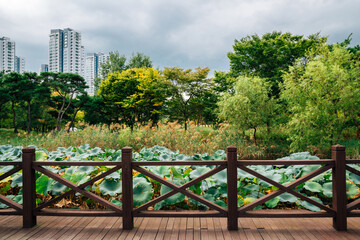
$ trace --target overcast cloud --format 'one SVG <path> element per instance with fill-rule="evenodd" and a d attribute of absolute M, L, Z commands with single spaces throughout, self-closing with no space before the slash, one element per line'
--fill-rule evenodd
<path fill-rule="evenodd" d="M 212 70 L 229 70 L 229 61 L 226 55 L 232 48 L 234 40 L 256 33 L 260 35 L 274 31 L 290 32 L 307 36 L 317 32 L 329 37 L 331 43 L 341 42 L 352 32 L 352 45 L 360 44 L 360 23 L 359 18 L 360 0 L 253 0 L 195 0 L 191 1 L 155 0 L 124 1 L 104 0 L 0 0 L 0 37 L 4 36 L 9 37 L 16 42 L 16 55 L 25 57 L 27 71 L 39 71 L 40 65 L 48 62 L 48 45 L 50 29 L 59 28 L 71 28 L 82 33 L 82 42 L 86 53 L 117 51 L 129 57 L 133 52 L 141 52 L 151 57 L 155 67 L 174 66 L 185 68 L 208 67 Z"/>

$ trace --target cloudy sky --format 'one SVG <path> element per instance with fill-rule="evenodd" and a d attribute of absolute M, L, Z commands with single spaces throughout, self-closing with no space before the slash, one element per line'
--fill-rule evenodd
<path fill-rule="evenodd" d="M 254 34 L 261 35 L 268 32 L 276 31 L 289 32 L 306 36 L 318 32 L 322 35 L 328 36 L 331 43 L 341 42 L 352 32 L 352 45 L 360 44 L 360 0 L 354 0 L 221 0 L 125 0 L 13 0 L 0 0 L 0 37 L 4 36 L 9 37 L 16 42 L 16 55 L 25 57 L 27 71 L 39 71 L 40 65 L 48 62 L 48 45 L 50 29 L 59 28 L 71 28 L 82 33 L 82 42 L 86 53 L 117 51 L 128 56 L 135 52 L 141 52 L 151 57 L 155 67 L 174 66 L 185 68 L 208 67 L 212 70 L 229 70 L 229 61 L 226 56 L 227 52 L 231 51 L 234 40 Z"/>

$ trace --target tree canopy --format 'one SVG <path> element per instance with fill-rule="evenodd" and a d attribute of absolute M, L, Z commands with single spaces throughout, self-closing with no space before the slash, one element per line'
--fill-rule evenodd
<path fill-rule="evenodd" d="M 328 45 L 324 45 L 318 50 L 313 50 L 307 54 L 308 60 L 305 65 L 303 61 L 299 60 L 284 75 L 284 81 L 282 94 L 282 98 L 285 99 L 289 107 L 292 117 L 289 123 L 289 137 L 292 141 L 291 147 L 295 150 L 304 150 L 308 146 L 321 146 L 325 148 L 339 141 L 344 130 L 352 126 L 356 127 L 359 138 L 360 134 L 360 74 L 359 61 L 354 61 L 353 54 L 341 46 L 335 45 L 330 48 Z"/>
<path fill-rule="evenodd" d="M 327 37 L 322 37 L 318 34 L 311 35 L 305 39 L 302 35 L 293 35 L 289 33 L 273 32 L 271 33 L 266 33 L 261 37 L 256 34 L 236 40 L 233 46 L 233 52 L 229 52 L 228 57 L 230 60 L 230 72 L 232 76 L 236 77 L 240 75 L 258 76 L 264 79 L 270 83 L 271 90 L 270 94 L 273 96 L 278 97 L 280 92 L 279 85 L 282 81 L 282 72 L 288 70 L 289 66 L 293 65 L 297 59 L 305 56 L 306 51 L 321 45 L 327 41 Z"/>

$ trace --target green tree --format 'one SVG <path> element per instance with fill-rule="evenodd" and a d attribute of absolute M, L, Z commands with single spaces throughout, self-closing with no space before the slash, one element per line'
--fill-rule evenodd
<path fill-rule="evenodd" d="M 61 131 L 61 122 L 67 109 L 69 108 L 74 97 L 78 95 L 86 94 L 85 89 L 88 88 L 84 79 L 80 75 L 72 73 L 58 73 L 44 72 L 40 74 L 42 78 L 50 88 L 53 92 L 53 98 L 55 97 L 61 99 L 61 104 L 57 111 L 57 115 L 56 130 Z"/>
<path fill-rule="evenodd" d="M 186 69 L 186 70 L 176 67 L 164 67 L 166 68 L 161 72 L 165 79 L 171 83 L 171 96 L 167 103 L 167 112 L 169 116 L 170 120 L 176 120 L 184 123 L 185 130 L 187 130 L 187 123 L 188 119 L 195 119 L 200 117 L 194 115 L 194 113 L 204 112 L 204 108 L 203 103 L 201 99 L 204 97 L 205 93 L 211 91 L 211 80 L 206 78 L 210 70 L 207 67 L 203 68 L 197 68 L 193 71 L 192 69 Z"/>
<path fill-rule="evenodd" d="M 45 101 L 50 98 L 50 90 L 41 80 L 37 73 L 33 72 L 25 72 L 23 75 L 25 79 L 23 87 L 24 88 L 23 95 L 23 100 L 26 101 L 27 107 L 27 126 L 26 128 L 28 133 L 32 132 L 31 131 L 32 109 L 32 104 L 44 105 Z"/>
<path fill-rule="evenodd" d="M 134 68 L 152 68 L 152 61 L 151 61 L 149 56 L 147 56 L 142 53 L 137 52 L 136 54 L 132 54 L 132 56 L 129 60 L 129 62 L 127 65 L 127 69 Z"/>
<path fill-rule="evenodd" d="M 269 82 L 271 87 L 271 96 L 278 97 L 280 92 L 279 88 L 279 84 L 282 83 L 282 72 L 288 70 L 288 67 L 294 64 L 297 59 L 305 56 L 306 51 L 322 44 L 327 41 L 327 37 L 322 37 L 318 34 L 311 35 L 306 38 L 300 35 L 292 35 L 291 33 L 271 32 L 273 33 L 267 33 L 260 37 L 257 34 L 246 37 L 239 40 L 235 40 L 235 44 L 233 46 L 233 52 L 228 53 L 228 57 L 230 60 L 230 65 L 231 75 L 235 77 L 240 75 L 259 76 Z"/>
<path fill-rule="evenodd" d="M 19 73 L 15 72 L 11 72 L 7 74 L 5 74 L 2 78 L 2 89 L 1 91 L 4 98 L 4 99 L 8 99 L 11 103 L 11 109 L 13 117 L 12 120 L 14 131 L 14 133 L 18 133 L 18 130 L 16 120 L 16 106 L 22 102 L 24 100 L 26 92 L 26 79 L 24 76 Z"/>
<path fill-rule="evenodd" d="M 219 107 L 219 117 L 244 131 L 248 129 L 254 129 L 253 139 L 256 145 L 256 132 L 258 128 L 268 123 L 273 118 L 276 105 L 275 100 L 269 97 L 270 84 L 260 77 L 251 77 L 241 76 L 236 79 L 233 93 L 226 93 L 223 95 L 218 103 Z"/>
<path fill-rule="evenodd" d="M 360 137 L 360 72 L 359 61 L 355 61 L 353 54 L 343 47 L 336 45 L 331 46 L 331 51 L 329 45 L 325 45 L 317 51 L 312 51 L 306 56 L 309 60 L 305 63 L 299 59 L 284 75 L 284 80 L 282 97 L 287 102 L 292 115 L 291 120 L 288 125 L 289 137 L 292 142 L 290 147 L 294 150 L 304 150 L 309 146 L 316 146 L 326 150 L 333 144 L 340 140 L 344 129 L 354 127 L 357 129 L 358 137 Z"/>
<path fill-rule="evenodd" d="M 159 119 L 161 112 L 162 106 L 166 98 L 167 84 L 160 76 L 159 72 L 152 68 L 135 68 L 120 72 L 122 73 L 117 72 L 109 74 L 107 79 L 104 80 L 101 84 L 99 94 L 104 100 L 108 108 L 112 109 L 115 121 L 123 123 L 126 123 L 132 130 L 136 122 L 144 123 L 150 120 L 156 123 Z"/>
<path fill-rule="evenodd" d="M 107 77 L 109 73 L 117 72 L 121 72 L 127 69 L 126 63 L 126 59 L 125 55 L 120 55 L 118 51 L 114 51 L 116 52 L 110 52 L 109 54 L 109 58 L 105 63 L 101 64 L 101 78 L 105 78 Z"/>

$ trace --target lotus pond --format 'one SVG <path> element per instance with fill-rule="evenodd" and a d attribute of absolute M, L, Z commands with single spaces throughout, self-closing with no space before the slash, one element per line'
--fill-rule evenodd
<path fill-rule="evenodd" d="M 121 161 L 121 150 L 93 148 L 86 144 L 81 146 L 68 148 L 58 147 L 56 151 L 49 151 L 33 146 L 36 150 L 36 161 Z M 218 150 L 212 156 L 206 153 L 189 156 L 160 146 L 149 147 L 133 153 L 133 161 L 178 161 L 225 160 L 227 154 L 222 150 Z M 243 171 L 238 168 L 238 207 L 243 206 L 277 189 L 277 188 Z M 226 208 L 227 196 L 226 169 L 190 187 L 189 190 L 203 197 L 208 200 Z M 317 169 L 321 165 L 286 165 L 260 166 L 249 166 L 249 168 L 277 182 L 285 185 Z M 143 166 L 149 171 L 178 185 L 188 182 L 211 170 L 216 166 Z M 133 200 L 134 206 L 138 206 L 172 190 L 172 189 L 138 172 L 133 171 Z M 295 190 L 321 203 L 331 206 L 332 198 L 332 177 L 331 170 L 329 170 L 296 187 Z M 121 170 L 113 173 L 85 188 L 121 207 L 122 187 Z M 92 166 L 49 167 L 43 167 L 78 185 L 112 168 L 105 166 L 96 167 Z M 38 172 L 36 172 L 36 182 L 37 204 L 45 202 L 69 190 L 66 186 Z M 268 208 L 303 208 L 313 211 L 321 211 L 318 207 L 301 200 L 289 193 L 284 193 L 255 208 L 255 209 Z M 154 205 L 153 210 L 168 209 L 189 209 L 208 210 L 208 207 L 179 193 L 178 193 Z M 22 205 L 22 174 L 18 172 L 0 182 L 0 193 Z M 86 209 L 101 209 L 101 206 L 81 195 L 76 193 L 53 205 L 54 209 L 64 207 Z M 0 145 L 0 161 L 21 161 L 22 146 Z M 359 197 L 360 191 L 360 177 L 352 173 L 347 172 L 347 198 L 351 201 Z M 319 158 L 306 152 L 292 154 L 287 157 L 277 160 L 315 160 Z M 0 176 L 14 167 L 12 166 L 0 166 Z M 5 204 L 0 203 L 0 208 L 8 208 Z M 360 170 L 359 165 L 352 165 L 355 169 Z"/>

